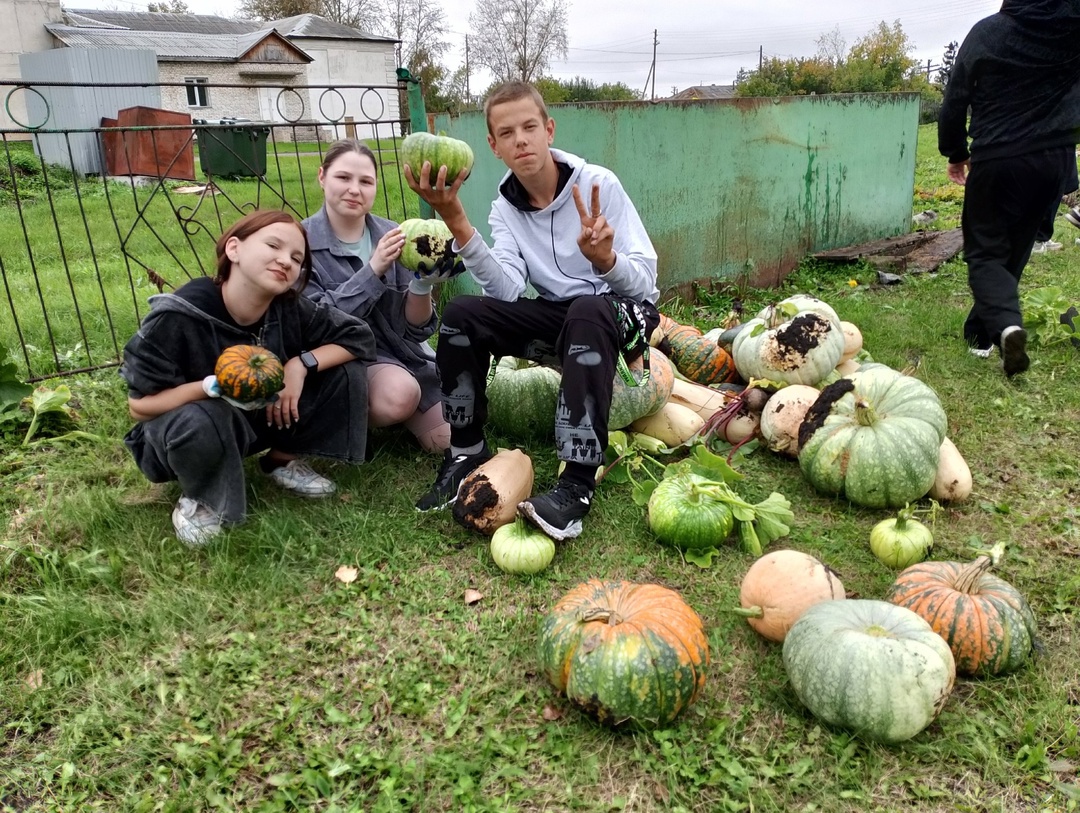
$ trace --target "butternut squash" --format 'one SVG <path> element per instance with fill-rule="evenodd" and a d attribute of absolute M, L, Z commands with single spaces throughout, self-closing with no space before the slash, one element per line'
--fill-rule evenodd
<path fill-rule="evenodd" d="M 968 498 L 972 491 L 973 483 L 972 474 L 967 463 L 953 442 L 946 436 L 941 445 L 938 466 L 934 482 L 929 492 L 929 496 L 940 501 L 960 502 Z"/>
<path fill-rule="evenodd" d="M 470 473 L 463 481 L 452 509 L 453 518 L 465 528 L 489 536 L 493 535 L 498 528 L 514 521 L 519 503 L 531 495 L 534 476 L 533 464 L 529 456 L 520 450 L 502 449 L 489 460 Z"/>
<path fill-rule="evenodd" d="M 669 447 L 679 446 L 694 437 L 704 425 L 704 419 L 697 413 L 685 406 L 669 401 L 656 413 L 634 421 L 630 427 L 633 431 L 650 436 L 662 441 Z"/>
<path fill-rule="evenodd" d="M 706 420 L 716 412 L 725 407 L 729 401 L 721 391 L 699 384 L 675 377 L 668 402 L 687 407 L 698 414 Z"/>

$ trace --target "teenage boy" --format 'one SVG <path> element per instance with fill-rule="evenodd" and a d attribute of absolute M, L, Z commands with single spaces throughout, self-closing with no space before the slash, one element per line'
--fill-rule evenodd
<path fill-rule="evenodd" d="M 561 364 L 562 380 L 555 420 L 557 455 L 567 465 L 553 490 L 520 503 L 521 515 L 556 540 L 579 536 L 593 496 L 597 467 L 603 464 L 614 375 L 630 376 L 625 363 L 647 351 L 647 338 L 658 323 L 655 250 L 634 206 L 613 172 L 551 147 L 556 128 L 537 89 L 527 83 L 511 82 L 497 87 L 484 103 L 489 147 L 508 169 L 488 217 L 494 245 L 489 248 L 471 224 L 458 197 L 463 175 L 447 186 L 445 167 L 405 167 L 406 182 L 442 217 L 454 235 L 454 248 L 482 290 L 482 296 L 456 296 L 443 311 L 436 357 L 442 387 L 444 414 L 451 428 L 451 444 L 433 487 L 415 505 L 421 511 L 443 508 L 455 502 L 462 479 L 491 456 L 483 435 L 487 415 L 486 380 L 492 356 L 513 356 Z M 529 284 L 539 297 L 524 298 Z"/>

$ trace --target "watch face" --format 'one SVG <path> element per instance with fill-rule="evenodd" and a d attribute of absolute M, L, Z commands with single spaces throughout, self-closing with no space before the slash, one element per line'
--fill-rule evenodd
<path fill-rule="evenodd" d="M 306 351 L 300 354 L 300 359 L 305 368 L 310 369 L 318 369 L 318 360 L 310 351 Z"/>

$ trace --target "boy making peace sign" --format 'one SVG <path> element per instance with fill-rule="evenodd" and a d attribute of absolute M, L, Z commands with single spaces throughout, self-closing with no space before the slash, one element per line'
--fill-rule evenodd
<path fill-rule="evenodd" d="M 591 504 L 597 467 L 603 464 L 608 438 L 608 414 L 617 364 L 640 355 L 657 323 L 656 253 L 634 206 L 613 172 L 551 147 L 556 127 L 539 93 L 528 83 L 512 82 L 497 87 L 485 101 L 489 147 L 508 167 L 489 215 L 493 244 L 490 248 L 470 224 L 458 195 L 464 173 L 447 186 L 444 167 L 405 167 L 406 182 L 442 217 L 454 235 L 454 248 L 482 290 L 482 296 L 457 296 L 444 308 L 436 357 L 442 385 L 444 414 L 451 428 L 451 444 L 434 485 L 416 504 L 422 512 L 452 505 L 463 478 L 490 457 L 483 430 L 487 415 L 486 379 L 491 357 L 508 355 L 561 365 L 562 375 L 555 425 L 558 458 L 567 464 L 554 489 L 520 503 L 519 512 L 556 541 L 578 536 Z M 529 284 L 538 292 L 538 298 L 523 298 Z"/>

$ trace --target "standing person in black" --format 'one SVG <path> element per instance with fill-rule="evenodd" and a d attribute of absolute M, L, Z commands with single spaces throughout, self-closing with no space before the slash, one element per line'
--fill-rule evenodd
<path fill-rule="evenodd" d="M 1063 191 L 1072 165 L 1075 172 L 1075 146 L 1080 138 L 1080 0 L 1004 0 L 1001 10 L 977 23 L 960 46 L 945 94 L 938 125 L 939 151 L 948 158 L 949 179 L 966 187 L 962 224 L 965 256 L 974 303 L 964 327 L 964 336 L 975 354 L 986 356 L 995 344 L 1000 348 L 1005 374 L 1010 377 L 1028 370 L 1029 364 L 1018 293 L 1020 275 L 1031 254 L 1040 222 Z"/>

